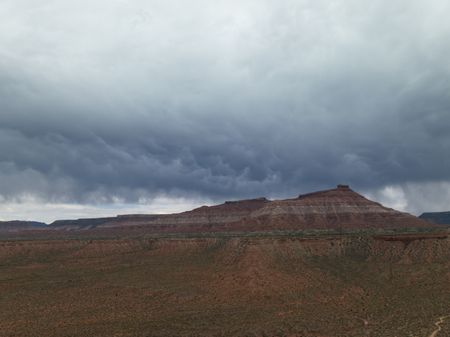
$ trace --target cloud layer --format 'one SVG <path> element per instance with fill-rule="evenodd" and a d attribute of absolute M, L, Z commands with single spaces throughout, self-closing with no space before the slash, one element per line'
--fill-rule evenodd
<path fill-rule="evenodd" d="M 417 212 L 437 206 L 419 202 L 440 191 L 449 209 L 450 151 L 450 23 L 447 17 L 450 7 L 448 1 L 373 1 L 369 4 L 358 1 L 205 1 L 131 1 L 81 0 L 76 1 L 4 0 L 0 5 L 0 197 L 4 203 L 21 203 L 31 198 L 42 203 L 92 205 L 140 203 L 162 197 L 213 200 L 264 195 L 282 197 L 331 186 L 342 181 L 392 204 L 404 197 L 402 208 Z"/>

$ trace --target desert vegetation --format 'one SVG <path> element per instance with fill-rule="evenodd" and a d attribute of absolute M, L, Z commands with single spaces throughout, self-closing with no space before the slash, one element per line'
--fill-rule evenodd
<path fill-rule="evenodd" d="M 438 318 L 450 314 L 450 240 L 442 234 L 417 233 L 405 240 L 405 235 L 357 235 L 300 237 L 286 236 L 269 236 L 266 232 L 265 236 L 241 237 L 222 236 L 212 237 L 157 238 L 101 239 L 64 239 L 4 240 L 0 242 L 0 336 L 59 336 L 306 336 L 320 337 L 401 336 L 427 337 L 436 331 Z M 449 320 L 442 320 L 435 337 L 448 336 L 450 328 Z"/>

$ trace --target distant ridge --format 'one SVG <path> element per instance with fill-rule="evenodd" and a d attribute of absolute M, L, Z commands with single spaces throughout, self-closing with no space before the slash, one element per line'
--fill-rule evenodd
<path fill-rule="evenodd" d="M 207 231 L 224 227 L 224 225 L 237 222 L 247 216 L 252 212 L 262 207 L 266 204 L 271 202 L 267 199 L 263 197 L 260 198 L 236 201 L 227 201 L 223 204 L 211 206 L 202 206 L 193 210 L 180 213 L 170 214 L 150 214 L 120 215 L 116 217 L 92 219 L 64 220 L 56 221 L 50 225 L 51 228 L 68 229 L 82 229 L 105 228 L 127 227 L 134 226 L 147 226 L 156 231 L 199 231 L 203 230 Z"/>
<path fill-rule="evenodd" d="M 50 227 L 55 228 L 69 228 L 74 227 L 72 228 L 87 229 L 94 228 L 102 224 L 115 219 L 115 217 L 108 217 L 106 218 L 88 218 L 72 220 L 57 220 L 50 224 Z"/>
<path fill-rule="evenodd" d="M 418 217 L 426 221 L 436 224 L 446 225 L 450 225 L 450 211 L 447 211 L 443 212 L 428 212 L 424 213 Z"/>
<path fill-rule="evenodd" d="M 0 231 L 9 232 L 14 232 L 26 230 L 32 230 L 43 229 L 47 228 L 47 224 L 41 222 L 29 221 L 25 221 L 15 220 L 13 221 L 0 221 Z"/>

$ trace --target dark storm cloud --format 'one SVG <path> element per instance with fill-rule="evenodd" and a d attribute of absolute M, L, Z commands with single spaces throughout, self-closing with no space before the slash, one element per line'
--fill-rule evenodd
<path fill-rule="evenodd" d="M 117 199 L 131 202 L 160 195 L 192 196 L 216 199 L 246 197 L 260 195 L 285 196 L 346 182 L 368 192 L 387 186 L 407 186 L 450 181 L 450 76 L 450 25 L 445 15 L 450 8 L 446 2 L 403 1 L 393 4 L 388 1 L 376 1 L 367 6 L 359 2 L 300 1 L 281 4 L 275 1 L 216 2 L 196 1 L 188 7 L 183 1 L 120 1 L 34 2 L 24 0 L 3 2 L 0 20 L 0 193 L 4 200 L 17 200 L 28 195 L 52 202 L 110 203 Z"/>

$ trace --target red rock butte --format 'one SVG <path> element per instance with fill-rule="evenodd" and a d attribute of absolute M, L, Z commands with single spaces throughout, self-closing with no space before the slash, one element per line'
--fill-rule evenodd
<path fill-rule="evenodd" d="M 387 208 L 376 202 L 370 200 L 350 189 L 349 185 L 338 185 L 337 188 L 328 190 L 300 195 L 298 198 L 285 200 L 274 201 L 255 211 L 250 214 L 250 222 L 257 224 L 262 227 L 266 226 L 273 229 L 288 229 L 292 230 L 299 229 L 371 229 L 404 228 L 431 227 L 427 223 L 410 214 Z"/>

